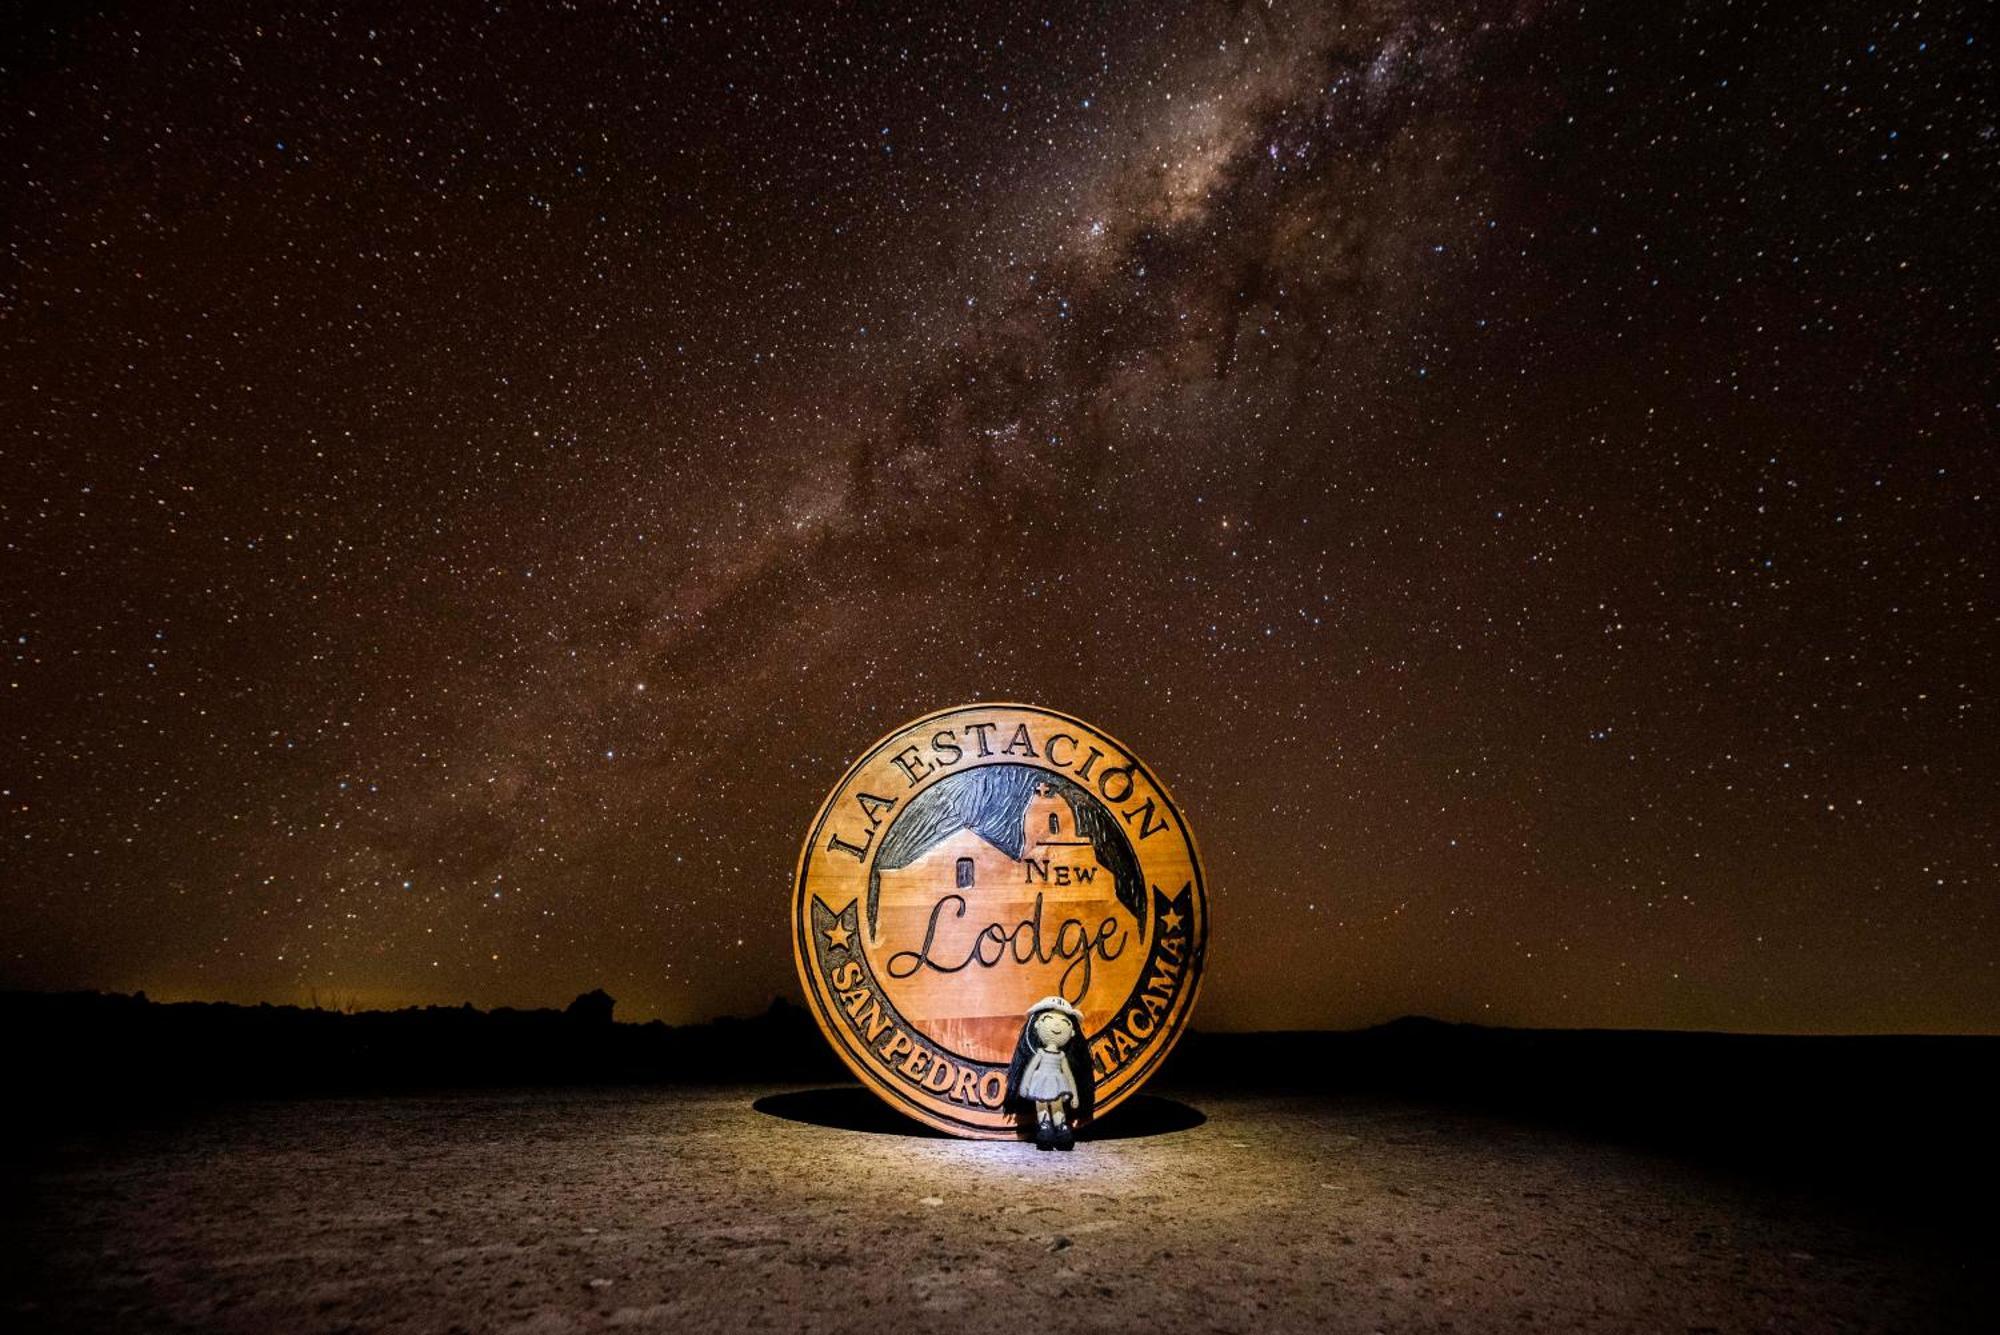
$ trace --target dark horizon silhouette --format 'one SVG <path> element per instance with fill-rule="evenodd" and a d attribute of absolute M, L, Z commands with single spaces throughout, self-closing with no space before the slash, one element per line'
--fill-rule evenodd
<path fill-rule="evenodd" d="M 482 1005 L 471 1000 L 410 1002 L 402 1005 L 363 1005 L 356 994 L 344 994 L 341 989 L 308 989 L 305 999 L 242 1001 L 209 997 L 156 997 L 148 987 L 126 991 L 84 987 L 60 989 L 0 988 L 0 1008 L 26 998 L 76 998 L 168 1008 L 184 1007 L 250 1011 L 283 1011 L 322 1015 L 367 1016 L 473 1012 L 492 1016 L 541 1016 L 557 1014 L 629 1027 L 675 1031 L 745 1023 L 769 1013 L 801 1008 L 796 996 L 777 992 L 762 1008 L 711 1014 L 674 1022 L 657 1017 L 629 1019 L 615 1013 L 622 1003 L 601 985 L 577 994 L 567 1003 L 540 1005 Z M 1640 1026 L 1535 1026 L 1492 1024 L 1413 1011 L 1372 1023 L 1338 1027 L 1239 1027 L 1194 1026 L 1190 1032 L 1212 1036 L 1345 1035 L 1394 1031 L 1419 1025 L 1478 1032 L 1519 1032 L 1622 1035 L 1661 1035 L 1818 1040 L 1901 1039 L 2000 1040 L 2000 1031 L 1900 1030 L 1807 1030 Z"/>
<path fill-rule="evenodd" d="M 2000 1184 L 1988 1124 L 1984 1074 L 2000 1064 L 2000 1038 L 1902 1035 L 1818 1036 L 1499 1028 L 1410 1017 L 1356 1031 L 1189 1032 L 1151 1089 L 1179 1092 L 1198 1108 L 1203 1090 L 1291 1097 L 1386 1097 L 1487 1112 L 1847 1191 L 1928 1199 Z M 0 992 L 0 1023 L 33 1096 L 26 1109 L 30 1123 L 125 1122 L 220 1098 L 304 1097 L 375 1092 L 609 1084 L 688 1086 L 848 1083 L 849 1078 L 802 1006 L 779 996 L 761 1013 L 688 1025 L 618 1021 L 610 994 L 593 988 L 561 1008 L 412 1007 L 389 1011 L 151 1000 L 142 994 Z"/>

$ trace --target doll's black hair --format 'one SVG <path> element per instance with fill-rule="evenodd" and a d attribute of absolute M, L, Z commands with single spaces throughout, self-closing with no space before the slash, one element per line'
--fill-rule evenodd
<path fill-rule="evenodd" d="M 1034 1100 L 1022 1098 L 1018 1092 L 1028 1063 L 1038 1049 L 1033 1032 L 1034 1021 L 1042 1014 L 1058 1008 L 1051 1006 L 1042 1006 L 1030 1010 L 1024 1020 L 1008 1070 L 1005 1106 L 1022 1117 L 1024 1126 L 1035 1116 Z M 1091 1057 L 1081 1022 L 1073 1013 L 1070 1017 L 1075 1023 L 1075 1032 L 1063 1050 L 1077 1089 L 1076 1103 L 1072 1111 L 1072 1123 L 1079 1126 L 1089 1121 L 1094 1112 L 1095 1080 Z"/>

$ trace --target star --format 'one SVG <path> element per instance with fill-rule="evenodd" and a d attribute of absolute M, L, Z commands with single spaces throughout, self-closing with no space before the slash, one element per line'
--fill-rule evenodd
<path fill-rule="evenodd" d="M 27 428 L 6 461 L 52 508 L 9 561 L 8 748 L 42 799 L 7 798 L 9 880 L 59 910 L 11 915 L 0 989 L 118 987 L 274 1003 L 354 988 L 386 1005 L 548 1004 L 622 978 L 619 1020 L 749 1014 L 795 984 L 791 947 L 748 928 L 736 890 L 808 830 L 880 853 L 891 807 L 814 808 L 872 732 L 959 700 L 1070 702 L 1162 763 L 1227 880 L 1288 890 L 1215 896 L 1231 929 L 1210 984 L 1233 1024 L 1364 1025 L 1402 1004 L 1444 1017 L 1591 1027 L 2000 1031 L 2000 918 L 1978 916 L 1991 836 L 1947 814 L 1977 766 L 1957 744 L 1992 655 L 1961 564 L 1992 526 L 1971 286 L 1993 273 L 1961 240 L 1988 219 L 1986 48 L 1929 11 L 1884 42 L 1868 6 L 1836 6 L 1781 53 L 1722 6 L 1698 6 L 1669 50 L 1649 6 L 1388 4 L 1260 6 L 1252 38 L 1231 6 L 1112 6 L 1056 35 L 1029 6 L 993 6 L 973 38 L 950 6 L 895 35 L 923 82 L 875 78 L 883 29 L 866 15 L 814 19 L 811 59 L 773 82 L 753 53 L 797 44 L 781 8 L 740 4 L 713 40 L 671 16 L 660 38 L 711 66 L 687 79 L 608 18 L 565 30 L 599 81 L 526 60 L 512 93 L 538 108 L 442 171 L 462 128 L 448 99 L 348 98 L 346 38 L 317 29 L 281 35 L 290 82 L 254 107 L 150 97 L 116 83 L 129 46 L 48 5 L 53 61 L 0 120 L 34 140 L 36 190 L 88 202 L 15 225 L 38 269 L 12 296 L 36 331 L 0 357 L 0 397 Z M 447 0 L 397 37 L 398 58 L 452 84 L 541 39 L 535 18 Z M 1816 77 L 1771 77 L 1685 115 L 1713 63 L 1842 61 L 1861 51 L 1898 90 L 1864 152 Z M 1785 946 L 1701 1002 L 1656 989 L 1700 942 L 1767 950 L 1714 885 L 1762 884 L 1771 848 L 1791 870 L 1758 893 Z M 1312 967 L 1295 908 L 1315 934 L 1449 921 L 1450 952 L 1353 951 L 1353 972 Z M 1128 904 L 1167 940 L 1206 924 L 1121 862 Z M 403 319 L 359 288 L 467 293 L 480 319 Z M 854 898 L 811 910 L 827 954 L 864 955 Z M 660 835 L 715 810 L 745 835 L 657 856 Z M 572 883 L 619 932 L 574 931 L 541 887 Z M 571 128 L 602 122 L 602 82 L 650 133 L 572 142 Z M 183 24 L 190 49 L 226 47 L 241 21 L 210 5 Z M 157 458 L 142 419 L 191 420 L 204 448 Z M 354 169 L 355 208 L 319 207 L 312 162 Z M 1553 52 L 1587 48 L 1647 78 L 1568 77 Z M 1550 435 L 1545 422 L 1619 424 L 1615 468 L 1575 469 L 1610 428 Z M 412 405 L 387 448 L 327 433 Z M 1848 616 L 1835 654 L 1804 609 L 1837 588 Z M 1753 235 L 1728 228 L 1754 171 L 1770 185 Z M 424 245 L 380 247 L 382 218 L 423 218 Z M 108 141 L 58 108 L 103 105 L 127 132 Z M 208 210 L 232 218 L 231 247 L 194 245 Z M 1070 768 L 1105 802 L 1105 763 L 1082 750 Z M 1843 864 L 1850 838 L 1882 848 L 1880 875 Z M 212 199 L 158 188 L 158 171 L 212 182 Z M 920 753 L 986 764 L 978 737 Z M 93 903 L 128 930 L 69 932 Z M 1106 822 L 1143 836 L 1153 818 L 1106 804 Z M 801 163 L 824 189 L 790 208 Z M 1563 982 L 1516 963 L 1562 954 Z M 269 124 L 273 97 L 314 133 Z M 1759 158 L 1773 122 L 1796 152 Z M 302 245 L 325 264 L 261 265 Z"/>

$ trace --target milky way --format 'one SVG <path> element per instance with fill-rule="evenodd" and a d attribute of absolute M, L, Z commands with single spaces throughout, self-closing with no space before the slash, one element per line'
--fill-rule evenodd
<path fill-rule="evenodd" d="M 907 717 L 966 700 L 1027 700 L 1081 715 L 1126 740 L 1176 789 L 1210 865 L 1214 958 L 1199 1025 L 1357 1025 L 1408 1012 L 1512 1024 L 1974 1030 L 2000 1025 L 1992 494 L 1996 82 L 1981 8 L 1603 7 L 1399 3 L 1107 11 L 607 6 L 582 14 L 465 5 L 16 12 L 0 113 L 8 249 L 0 355 L 10 697 L 0 985 L 344 1004 L 555 1004 L 602 984 L 630 1017 L 739 1013 L 796 990 L 783 924 L 796 841 L 849 760 Z"/>

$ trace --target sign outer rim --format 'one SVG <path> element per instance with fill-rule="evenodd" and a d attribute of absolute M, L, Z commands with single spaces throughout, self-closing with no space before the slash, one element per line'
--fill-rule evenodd
<path fill-rule="evenodd" d="M 1023 711 L 1065 721 L 1111 742 L 1140 770 L 1172 812 L 1188 848 L 1195 892 L 1201 904 L 1202 939 L 1192 961 L 1196 965 L 1178 1027 L 1147 1059 L 1141 1073 L 1096 1111 L 1101 1117 L 1135 1094 L 1184 1037 L 1199 999 L 1212 921 L 1204 866 L 1196 836 L 1169 789 L 1133 749 L 1108 730 L 1067 712 L 1028 702 L 976 700 L 928 712 L 897 725 L 861 751 L 835 782 L 815 811 L 803 841 L 792 879 L 788 915 L 794 962 L 809 1012 L 835 1055 L 864 1088 L 903 1115 L 932 1128 L 962 1139 L 1009 1141 L 1019 1139 L 1013 1128 L 987 1128 L 945 1118 L 905 1095 L 891 1099 L 877 1081 L 877 1074 L 860 1062 L 835 1035 L 842 1032 L 838 1021 L 827 1019 L 817 992 L 800 906 L 811 911 L 805 876 L 820 832 L 833 805 L 867 764 L 895 739 L 943 717 L 982 709 Z"/>

